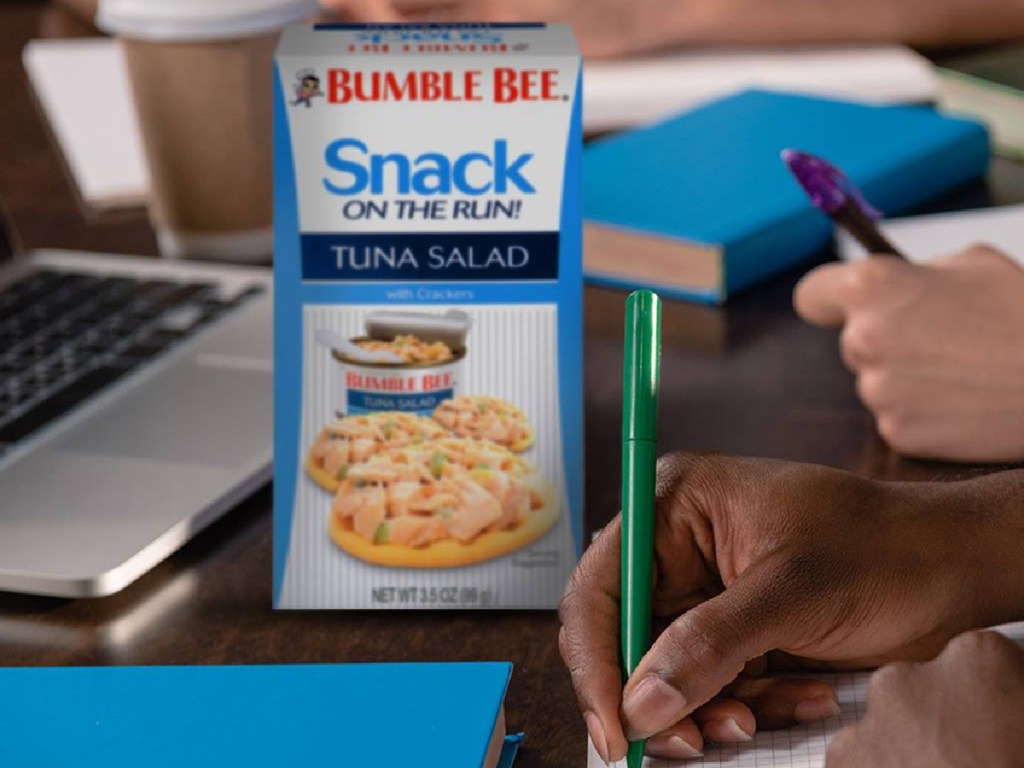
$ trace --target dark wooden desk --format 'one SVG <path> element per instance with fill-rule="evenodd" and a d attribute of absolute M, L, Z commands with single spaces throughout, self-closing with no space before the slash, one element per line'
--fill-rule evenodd
<path fill-rule="evenodd" d="M 265 489 L 123 593 L 95 601 L 68 601 L 0 595 L 0 665 L 159 664 L 510 659 L 517 665 L 508 700 L 510 725 L 528 732 L 521 768 L 573 768 L 584 765 L 585 731 L 556 646 L 557 619 L 553 612 L 498 613 L 272 612 L 271 607 L 271 494 Z M 791 274 L 740 298 L 725 311 L 672 303 L 667 308 L 661 424 L 664 449 L 714 450 L 824 463 L 880 477 L 927 478 L 957 475 L 972 469 L 902 461 L 881 444 L 837 355 L 835 334 L 806 327 L 793 315 L 788 297 L 798 275 Z M 21 46 L 30 38 L 55 29 L 58 21 L 36 3 L 6 2 L 0 10 L 0 192 L 23 248 L 46 246 L 155 254 L 155 242 L 141 210 L 94 216 L 80 208 L 58 154 L 28 90 L 20 61 Z M 602 525 L 617 511 L 622 293 L 587 289 L 586 383 L 587 519 L 589 529 Z M 975 188 L 967 196 L 992 194 L 998 201 L 1024 200 L 1024 170 L 1000 162 L 988 191 Z M 946 205 L 964 204 L 963 195 Z"/>

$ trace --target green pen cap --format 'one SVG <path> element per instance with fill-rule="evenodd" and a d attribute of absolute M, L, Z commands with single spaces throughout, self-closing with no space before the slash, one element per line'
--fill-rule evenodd
<path fill-rule="evenodd" d="M 636 290 L 627 297 L 625 316 L 625 333 L 623 419 L 623 440 L 656 440 L 657 400 L 660 370 L 661 301 L 657 294 L 649 290 Z"/>

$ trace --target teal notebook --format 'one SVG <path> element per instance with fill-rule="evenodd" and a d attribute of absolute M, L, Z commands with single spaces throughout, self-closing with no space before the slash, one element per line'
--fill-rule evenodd
<path fill-rule="evenodd" d="M 508 768 L 515 756 L 517 738 L 504 736 L 503 700 L 512 665 L 505 663 L 399 664 L 194 667 L 0 668 L 0 765 L 22 768 L 168 768 L 324 766 L 364 768 Z"/>
<path fill-rule="evenodd" d="M 783 148 L 794 147 L 823 157 L 844 170 L 885 215 L 905 213 L 985 173 L 989 156 L 988 134 L 978 122 L 944 117 L 926 107 L 880 107 L 751 89 L 655 125 L 597 140 L 584 150 L 584 272 L 591 281 L 616 285 L 650 287 L 670 295 L 714 303 L 806 259 L 831 242 L 832 223 L 811 205 L 778 156 Z"/>

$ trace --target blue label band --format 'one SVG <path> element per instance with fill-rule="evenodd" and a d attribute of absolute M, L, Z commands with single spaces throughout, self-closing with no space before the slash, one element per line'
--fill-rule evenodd
<path fill-rule="evenodd" d="M 432 412 L 442 401 L 453 397 L 453 389 L 448 389 L 412 395 L 405 394 L 400 395 L 359 390 L 349 390 L 347 401 L 348 413 L 361 413 L 375 411 Z"/>
<path fill-rule="evenodd" d="M 347 234 L 343 233 L 305 234 L 301 237 L 303 281 L 516 281 L 557 280 L 559 273 L 559 232 L 522 232 L 518 233 L 483 233 Z"/>

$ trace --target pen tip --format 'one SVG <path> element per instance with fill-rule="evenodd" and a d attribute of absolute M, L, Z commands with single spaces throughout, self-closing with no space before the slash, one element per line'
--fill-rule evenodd
<path fill-rule="evenodd" d="M 626 759 L 627 768 L 641 768 L 643 760 L 644 750 L 644 741 L 639 741 L 629 743 Z"/>

